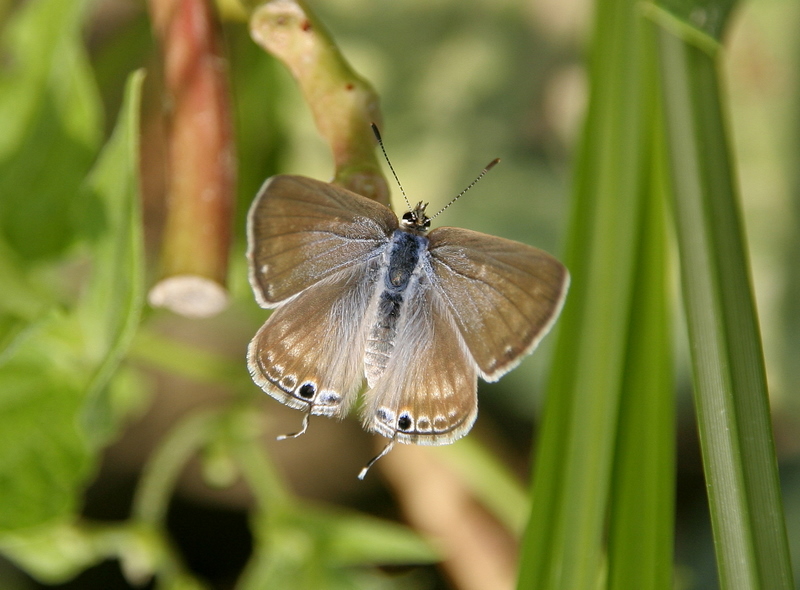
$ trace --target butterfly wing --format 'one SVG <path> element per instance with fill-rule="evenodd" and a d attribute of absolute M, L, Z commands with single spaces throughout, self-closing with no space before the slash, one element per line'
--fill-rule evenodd
<path fill-rule="evenodd" d="M 359 195 L 327 183 L 304 177 L 288 175 L 280 175 L 268 179 L 261 188 L 250 209 L 247 220 L 249 273 L 250 281 L 260 306 L 270 308 L 339 271 L 363 262 L 380 252 L 398 224 L 396 216 L 386 207 Z"/>
<path fill-rule="evenodd" d="M 468 433 L 477 417 L 477 369 L 450 312 L 434 286 L 423 272 L 410 287 L 406 300 L 407 310 L 399 324 L 392 354 L 383 373 L 365 397 L 367 401 L 362 418 L 366 428 L 402 443 L 428 445 L 447 445 Z"/>
<path fill-rule="evenodd" d="M 363 353 L 366 335 L 365 324 L 366 313 L 379 273 L 379 259 L 352 266 L 324 279 L 277 308 L 252 340 L 248 350 L 248 367 L 254 381 L 270 396 L 289 406 L 311 414 L 344 417 L 352 404 L 363 379 Z"/>
<path fill-rule="evenodd" d="M 248 367 L 255 382 L 272 397 L 291 407 L 319 415 L 343 416 L 352 404 L 363 376 L 364 320 L 380 266 L 381 256 L 398 221 L 388 208 L 353 193 L 313 179 L 295 176 L 276 176 L 266 181 L 251 207 L 248 218 L 250 282 L 261 306 L 277 308 L 252 340 L 248 350 Z"/>
<path fill-rule="evenodd" d="M 523 356 L 533 350 L 555 321 L 563 304 L 569 282 L 569 275 L 565 267 L 548 253 L 524 244 L 464 229 L 441 227 L 429 233 L 429 248 L 433 281 L 482 375 L 488 381 L 495 381 L 518 364 Z"/>

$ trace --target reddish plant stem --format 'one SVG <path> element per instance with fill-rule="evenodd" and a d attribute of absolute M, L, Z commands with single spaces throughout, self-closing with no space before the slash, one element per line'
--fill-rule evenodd
<path fill-rule="evenodd" d="M 150 0 L 149 4 L 154 28 L 161 44 L 164 68 L 165 103 L 167 107 L 168 162 L 167 169 L 167 213 L 162 254 L 162 279 L 150 292 L 150 304 L 167 307 L 178 313 L 191 316 L 209 316 L 220 312 L 227 304 L 226 282 L 235 189 L 236 163 L 226 61 L 223 55 L 220 27 L 207 0 Z"/>

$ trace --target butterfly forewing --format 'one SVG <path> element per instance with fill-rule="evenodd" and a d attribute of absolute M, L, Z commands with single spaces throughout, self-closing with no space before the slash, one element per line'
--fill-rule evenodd
<path fill-rule="evenodd" d="M 366 428 L 400 442 L 427 445 L 439 445 L 448 444 L 465 435 L 471 428 L 477 416 L 477 371 L 451 314 L 426 276 L 422 275 L 410 288 L 406 298 L 407 310 L 399 327 L 392 355 L 383 373 L 366 396 L 363 421 Z"/>
<path fill-rule="evenodd" d="M 397 226 L 396 216 L 386 207 L 354 193 L 317 180 L 298 176 L 282 175 L 270 178 L 264 183 L 248 213 L 248 253 L 250 282 L 261 306 L 271 307 L 341 270 L 369 259 L 384 247 L 390 234 Z"/>
<path fill-rule="evenodd" d="M 569 281 L 568 271 L 559 261 L 545 252 L 520 243 L 464 229 L 442 227 L 429 233 L 432 279 L 459 329 L 468 348 L 484 379 L 494 381 L 516 366 L 524 355 L 532 350 L 549 330 L 562 307 Z"/>
<path fill-rule="evenodd" d="M 375 288 L 374 284 L 379 274 L 377 261 L 373 260 L 343 270 L 310 287 L 274 312 L 252 340 L 248 352 L 248 367 L 255 382 L 272 397 L 291 407 L 313 414 L 342 417 L 346 414 L 355 398 L 363 378 L 362 356 L 353 352 L 365 349 L 365 313 Z"/>

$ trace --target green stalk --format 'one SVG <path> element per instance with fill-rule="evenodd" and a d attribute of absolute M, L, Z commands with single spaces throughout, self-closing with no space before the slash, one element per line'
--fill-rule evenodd
<path fill-rule="evenodd" d="M 621 400 L 630 395 L 658 396 L 657 407 L 663 406 L 664 381 L 650 391 L 646 380 L 649 361 L 662 358 L 666 347 L 663 309 L 653 320 L 648 314 L 663 307 L 663 245 L 643 241 L 645 211 L 653 211 L 651 147 L 655 94 L 653 59 L 635 1 L 629 0 L 601 0 L 597 5 L 590 75 L 591 99 L 576 176 L 569 246 L 566 261 L 574 279 L 561 322 L 535 465 L 531 515 L 523 545 L 518 588 L 594 589 L 603 576 L 606 552 L 604 531 L 609 503 L 615 500 L 611 488 L 618 444 L 625 450 L 640 446 L 643 452 L 659 455 L 647 445 L 663 448 L 671 438 L 669 418 L 650 434 L 658 433 L 658 440 L 641 431 L 618 433 Z M 631 469 L 617 462 L 617 477 Z M 653 478 L 670 481 L 662 471 L 655 471 Z M 669 563 L 670 550 L 657 556 Z M 664 529 L 663 524 L 646 534 L 655 535 Z M 613 527 L 619 539 L 624 538 L 622 529 Z M 622 426 L 628 427 L 630 420 L 623 415 Z M 653 299 L 641 300 L 643 291 Z M 650 509 L 661 511 L 657 501 Z M 648 513 L 647 519 L 663 518 Z M 644 489 L 653 491 L 649 480 Z M 618 542 L 615 551 L 625 551 Z"/>
<path fill-rule="evenodd" d="M 691 43 L 698 34 L 684 35 L 674 16 L 656 9 L 651 14 L 661 26 L 658 37 L 662 70 L 668 147 L 674 191 L 673 205 L 679 250 L 682 285 L 692 356 L 696 409 L 705 469 L 721 588 L 794 588 L 792 577 L 771 425 L 765 370 L 734 175 L 723 114 L 715 51 L 709 51 L 710 43 Z"/>
<path fill-rule="evenodd" d="M 250 22 L 251 34 L 255 42 L 282 62 L 292 74 L 311 109 L 318 130 L 330 146 L 335 164 L 335 183 L 388 206 L 390 202 L 388 188 L 375 153 L 375 142 L 370 123 L 381 123 L 378 95 L 369 83 L 356 73 L 341 53 L 322 23 L 301 0 L 281 0 L 260 3 L 252 1 L 246 3 L 254 6 Z"/>
<path fill-rule="evenodd" d="M 621 399 L 614 470 L 611 489 L 608 541 L 608 587 L 620 590 L 668 589 L 672 587 L 675 471 L 675 406 L 669 334 L 669 298 L 667 286 L 667 247 L 664 209 L 662 152 L 656 148 L 654 155 L 654 173 L 650 182 L 651 196 L 644 206 L 639 260 L 634 288 L 627 361 Z"/>

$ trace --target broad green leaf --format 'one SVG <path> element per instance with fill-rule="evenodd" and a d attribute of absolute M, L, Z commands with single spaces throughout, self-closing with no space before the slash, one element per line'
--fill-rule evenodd
<path fill-rule="evenodd" d="M 107 231 L 96 243 L 94 277 L 82 303 L 71 312 L 54 309 L 18 333 L 0 357 L 0 498 L 0 531 L 23 529 L 66 516 L 74 512 L 82 488 L 94 462 L 97 440 L 111 431 L 118 416 L 109 411 L 99 412 L 110 399 L 101 394 L 131 337 L 141 304 L 140 234 L 135 185 L 130 171 L 135 169 L 138 102 L 141 74 L 132 77 L 118 128 L 90 183 L 106 207 Z M 87 414 L 91 416 L 104 416 L 107 421 L 99 432 L 89 430 L 93 423 L 81 423 Z M 116 184 L 111 181 L 114 171 L 125 171 Z M 122 292 L 113 290 L 111 282 L 119 282 Z M 99 292 L 107 288 L 105 299 Z M 95 315 L 87 318 L 90 309 Z"/>
<path fill-rule="evenodd" d="M 88 474 L 91 464 L 91 452 L 77 422 L 89 377 L 88 371 L 78 353 L 75 335 L 78 331 L 77 323 L 65 313 L 54 311 L 19 335 L 0 364 L 0 498 L 0 532 L 34 526 L 73 512 L 77 503 L 77 493 Z"/>
<path fill-rule="evenodd" d="M 36 260 L 58 256 L 75 240 L 78 229 L 74 217 L 77 211 L 90 207 L 79 196 L 78 189 L 90 167 L 100 141 L 102 109 L 83 45 L 82 28 L 87 0 L 34 0 L 20 5 L 7 26 L 3 40 L 4 68 L 0 69 L 0 174 L 0 231 L 7 242 L 23 259 Z"/>
<path fill-rule="evenodd" d="M 113 135 L 107 144 L 84 189 L 102 208 L 104 220 L 102 233 L 91 243 L 93 254 L 92 276 L 76 310 L 82 325 L 86 358 L 96 369 L 88 394 L 86 430 L 99 442 L 113 430 L 118 418 L 110 404 L 112 398 L 105 394 L 103 389 L 131 343 L 138 326 L 144 299 L 144 261 L 138 183 L 139 98 L 144 74 L 139 70 L 129 77 L 123 110 Z"/>
<path fill-rule="evenodd" d="M 5 352 L 17 336 L 33 322 L 47 312 L 53 302 L 53 297 L 43 288 L 35 283 L 26 271 L 25 266 L 13 250 L 6 245 L 4 240 L 0 237 L 0 291 L 0 363 Z"/>

